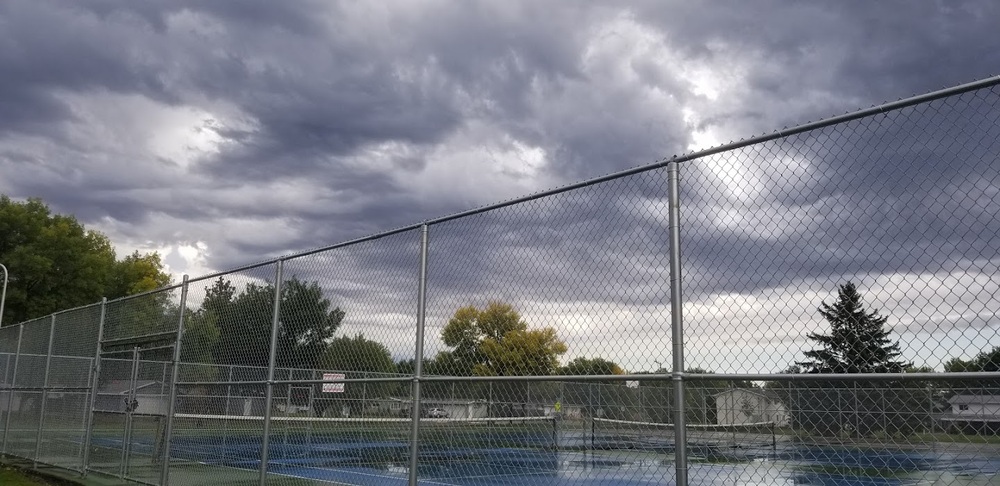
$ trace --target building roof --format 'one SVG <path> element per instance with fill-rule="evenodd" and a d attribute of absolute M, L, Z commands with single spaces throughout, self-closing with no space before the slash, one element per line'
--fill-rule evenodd
<path fill-rule="evenodd" d="M 948 398 L 948 402 L 953 405 L 970 404 L 1000 404 L 1000 395 L 982 395 L 960 394 Z"/>
<path fill-rule="evenodd" d="M 731 394 L 738 392 L 746 393 L 758 396 L 767 400 L 774 401 L 780 401 L 779 397 L 774 392 L 767 390 L 763 390 L 755 388 L 733 388 L 712 395 L 715 397 L 720 397 L 724 395 Z"/>
<path fill-rule="evenodd" d="M 467 405 L 480 403 L 484 404 L 488 402 L 486 400 L 478 399 L 445 399 L 421 398 L 421 406 L 434 405 Z M 390 397 L 389 401 L 397 401 L 403 403 L 408 404 L 413 400 L 409 398 L 404 398 Z"/>

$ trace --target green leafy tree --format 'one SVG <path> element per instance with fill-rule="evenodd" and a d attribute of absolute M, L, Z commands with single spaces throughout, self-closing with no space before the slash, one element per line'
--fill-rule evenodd
<path fill-rule="evenodd" d="M 219 369 L 215 366 L 212 351 L 219 341 L 220 335 L 217 323 L 218 318 L 216 314 L 200 309 L 194 313 L 190 310 L 186 312 L 180 359 L 183 364 L 181 371 L 181 380 L 186 381 L 213 381 L 219 378 L 229 379 L 227 377 L 220 377 Z"/>
<path fill-rule="evenodd" d="M 619 375 L 624 374 L 624 370 L 617 364 L 603 358 L 592 358 L 578 357 L 571 361 L 561 368 L 560 374 L 565 375 Z"/>
<path fill-rule="evenodd" d="M 559 367 L 558 356 L 567 352 L 567 347 L 558 337 L 555 330 L 551 328 L 518 330 L 508 331 L 501 339 L 487 338 L 481 343 L 484 362 L 474 365 L 474 374 L 482 376 L 514 376 L 529 375 L 534 376 L 555 374 Z"/>
<path fill-rule="evenodd" d="M 717 423 L 718 415 L 715 396 L 733 388 L 754 388 L 755 384 L 746 380 L 693 380 L 685 382 L 685 416 L 688 423 L 711 424 Z M 661 423 L 671 423 L 675 422 L 674 411 L 676 402 L 674 397 L 673 384 L 671 380 L 639 380 L 640 398 L 644 415 L 641 419 Z M 697 367 L 685 369 L 685 373 L 704 374 L 713 374 L 713 371 Z M 668 373 L 671 371 L 660 368 L 656 373 Z"/>
<path fill-rule="evenodd" d="M 150 291 L 171 285 L 171 277 L 163 271 L 163 265 L 159 253 L 141 254 L 137 251 L 114 263 L 105 290 L 105 296 L 111 299 Z"/>
<path fill-rule="evenodd" d="M 1000 371 L 1000 345 L 989 350 L 985 350 L 979 353 L 974 357 L 968 360 L 963 360 L 959 358 L 954 358 L 945 363 L 944 368 L 945 372 L 991 372 Z"/>
<path fill-rule="evenodd" d="M 112 245 L 104 235 L 86 229 L 72 217 L 53 214 L 41 200 L 31 199 L 23 203 L 16 202 L 5 196 L 0 196 L 0 259 L 8 268 L 10 276 L 3 322 L 10 325 L 59 310 L 95 302 L 103 296 L 115 257 Z"/>
<path fill-rule="evenodd" d="M 944 368 L 945 372 L 993 372 L 1000 371 L 1000 345 L 989 350 L 985 350 L 968 360 L 954 358 L 945 363 Z M 1000 394 L 1000 380 L 992 379 L 979 379 L 977 380 L 949 380 L 947 389 L 942 390 L 941 398 L 945 399 L 957 393 L 970 394 Z"/>
<path fill-rule="evenodd" d="M 441 357 L 451 373 L 459 376 L 478 375 L 516 376 L 521 375 L 552 375 L 558 370 L 558 357 L 566 352 L 567 347 L 558 337 L 554 329 L 548 328 L 530 330 L 513 307 L 508 304 L 497 302 L 490 302 L 482 311 L 473 306 L 464 307 L 458 310 L 442 331 L 442 341 L 454 350 Z"/>
<path fill-rule="evenodd" d="M 442 331 L 442 340 L 451 349 L 438 354 L 434 361 L 439 373 L 460 376 L 503 376 L 552 375 L 557 373 L 559 368 L 558 357 L 568 351 L 565 343 L 561 341 L 553 328 L 529 329 L 527 324 L 510 304 L 498 302 L 490 302 L 483 310 L 470 305 L 459 309 Z M 466 387 L 465 393 L 472 391 L 481 394 L 480 398 L 488 401 L 491 415 L 513 415 L 526 413 L 529 387 L 524 383 L 507 382 L 484 386 Z"/>
<path fill-rule="evenodd" d="M 96 231 L 88 230 L 72 216 L 53 214 L 45 203 L 38 199 L 30 199 L 24 202 L 15 201 L 4 195 L 0 195 L 0 261 L 8 268 L 10 277 L 3 319 L 3 324 L 10 325 L 64 309 L 94 303 L 105 297 L 113 299 L 152 289 L 168 284 L 170 280 L 156 254 L 144 255 L 134 254 L 117 263 L 114 249 L 106 236 Z"/>
<path fill-rule="evenodd" d="M 231 282 L 220 277 L 206 292 L 203 310 L 216 316 L 216 324 L 220 334 L 213 353 L 216 363 L 264 369 L 268 364 L 275 289 L 273 284 L 250 283 L 238 294 Z M 282 283 L 276 361 L 279 368 L 314 369 L 327 346 L 327 342 L 339 326 L 345 314 L 341 309 L 332 306 L 317 282 L 304 282 L 294 277 Z"/>
<path fill-rule="evenodd" d="M 359 334 L 353 337 L 344 336 L 332 339 L 319 362 L 323 370 L 345 374 L 345 378 L 376 378 L 394 376 L 397 368 L 388 349 L 381 343 L 367 339 L 363 335 Z M 378 400 L 386 400 L 398 386 L 392 383 L 346 383 L 343 393 L 322 393 L 322 387 L 315 388 L 321 398 L 315 401 L 315 413 L 321 417 L 330 406 L 345 405 L 349 407 L 352 415 L 362 415 Z"/>
<path fill-rule="evenodd" d="M 607 418 L 624 419 L 631 418 L 624 414 L 635 403 L 634 390 L 627 388 L 625 381 L 615 380 L 601 381 L 569 382 L 563 386 L 564 399 L 567 403 L 582 404 L 584 412 L 591 417 L 600 415 Z M 559 374 L 569 376 L 620 375 L 626 373 L 618 364 L 600 357 L 595 358 L 577 357 L 559 369 Z"/>

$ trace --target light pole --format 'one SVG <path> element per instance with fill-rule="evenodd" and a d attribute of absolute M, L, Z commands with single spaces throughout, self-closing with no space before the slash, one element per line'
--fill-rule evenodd
<path fill-rule="evenodd" d="M 657 368 L 656 372 L 661 372 L 659 371 L 663 370 L 662 362 L 654 359 L 653 362 L 656 363 L 658 368 Z"/>
<path fill-rule="evenodd" d="M 6 267 L 2 264 L 0 264 L 0 269 L 2 269 L 4 274 L 2 294 L 0 294 L 0 326 L 2 326 L 4 308 L 6 292 L 8 280 L 8 271 Z"/>

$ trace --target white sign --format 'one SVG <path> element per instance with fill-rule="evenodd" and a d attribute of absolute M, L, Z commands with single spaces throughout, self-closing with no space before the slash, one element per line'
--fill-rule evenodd
<path fill-rule="evenodd" d="M 345 389 L 345 383 L 324 383 L 322 386 L 322 393 L 344 393 Z M 345 379 L 345 375 L 337 373 L 324 373 L 322 378 L 325 380 L 334 380 Z"/>

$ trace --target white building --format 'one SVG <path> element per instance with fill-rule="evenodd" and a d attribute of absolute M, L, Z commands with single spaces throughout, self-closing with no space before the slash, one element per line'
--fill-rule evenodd
<path fill-rule="evenodd" d="M 715 395 L 717 423 L 721 425 L 734 425 L 769 422 L 779 426 L 788 425 L 789 419 L 786 407 L 779 399 L 764 391 L 747 388 L 734 388 Z"/>
<path fill-rule="evenodd" d="M 428 410 L 436 408 L 444 411 L 448 418 L 458 419 L 483 418 L 488 417 L 488 405 L 486 401 L 480 400 L 458 399 L 445 399 L 423 398 L 420 403 L 425 416 Z M 411 402 L 410 398 L 392 398 L 385 400 L 373 400 L 369 406 L 375 407 L 392 416 L 409 416 Z"/>
<path fill-rule="evenodd" d="M 950 412 L 941 418 L 941 422 L 947 426 L 952 426 L 960 431 L 971 433 L 984 432 L 1000 432 L 1000 395 L 993 395 L 989 394 L 979 395 L 962 394 L 951 397 L 948 401 Z"/>

